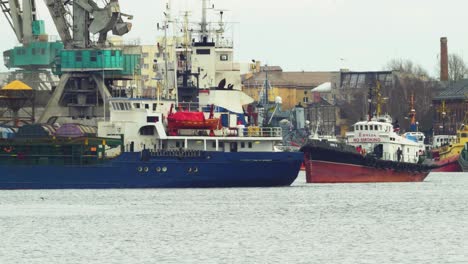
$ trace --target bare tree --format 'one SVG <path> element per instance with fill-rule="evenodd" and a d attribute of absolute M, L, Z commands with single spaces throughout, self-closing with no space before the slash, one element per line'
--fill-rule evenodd
<path fill-rule="evenodd" d="M 409 60 L 395 59 L 390 61 L 386 65 L 386 69 L 390 69 L 396 71 L 393 88 L 382 92 L 388 97 L 388 99 L 386 107 L 393 117 L 399 120 L 403 128 L 407 129 L 409 125 L 408 115 L 410 110 L 409 101 L 411 96 L 413 93 L 416 99 L 415 106 L 417 113 L 417 118 L 419 122 L 421 130 L 430 130 L 432 126 L 432 117 L 433 113 L 432 108 L 432 99 L 435 94 L 437 83 L 434 79 L 430 78 L 427 72 L 422 66 L 415 64 Z"/>
<path fill-rule="evenodd" d="M 467 77 L 468 73 L 468 70 L 467 66 L 465 62 L 461 56 L 457 54 L 449 54 L 448 58 L 449 76 L 449 81 L 456 82 Z M 440 72 L 440 62 L 438 58 L 438 60 L 435 68 L 436 72 Z"/>
<path fill-rule="evenodd" d="M 387 70 L 390 70 L 399 72 L 403 74 L 409 75 L 413 75 L 417 77 L 427 77 L 429 76 L 427 71 L 420 65 L 414 64 L 412 61 L 404 59 L 392 59 L 392 60 L 388 62 L 384 68 Z"/>
<path fill-rule="evenodd" d="M 456 54 L 450 54 L 448 58 L 449 70 L 449 78 L 451 81 L 455 81 L 455 82 L 465 78 L 465 77 L 468 73 L 468 70 L 466 65 L 463 59 L 460 55 Z"/>

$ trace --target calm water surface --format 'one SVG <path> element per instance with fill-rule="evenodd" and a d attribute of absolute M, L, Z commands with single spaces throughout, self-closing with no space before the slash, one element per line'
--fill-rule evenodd
<path fill-rule="evenodd" d="M 431 174 L 424 183 L 305 185 L 304 175 L 300 176 L 293 187 L 283 188 L 243 189 L 133 190 L 55 190 L 33 191 L 0 191 L 0 263 L 365 263 L 468 263 L 468 174 Z"/>

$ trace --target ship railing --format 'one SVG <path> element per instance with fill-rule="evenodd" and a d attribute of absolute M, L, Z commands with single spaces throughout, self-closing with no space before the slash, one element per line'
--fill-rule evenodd
<path fill-rule="evenodd" d="M 282 128 L 280 127 L 266 127 L 251 126 L 243 128 L 239 128 L 239 132 L 240 131 L 238 136 L 249 137 L 282 137 Z"/>
<path fill-rule="evenodd" d="M 419 161 L 420 157 L 424 157 L 424 155 L 414 155 L 402 154 L 400 160 L 400 162 L 416 163 Z M 381 159 L 388 160 L 398 161 L 398 156 L 396 153 L 392 153 L 384 152 Z"/>
<path fill-rule="evenodd" d="M 159 150 L 154 150 L 150 151 L 150 156 L 155 157 L 201 157 L 204 155 L 205 151 L 199 150 L 176 149 L 157 149 Z"/>

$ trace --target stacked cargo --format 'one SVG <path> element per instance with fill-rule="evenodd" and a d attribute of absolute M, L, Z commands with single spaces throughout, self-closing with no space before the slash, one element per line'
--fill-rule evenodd
<path fill-rule="evenodd" d="M 14 138 L 15 134 L 15 132 L 13 128 L 8 127 L 4 126 L 0 126 L 0 139 L 9 139 Z"/>
<path fill-rule="evenodd" d="M 54 136 L 56 132 L 56 130 L 52 125 L 46 124 L 33 124 L 29 125 L 25 125 L 19 128 L 17 133 L 16 136 L 18 138 L 45 138 Z"/>
<path fill-rule="evenodd" d="M 79 124 L 71 123 L 67 123 L 69 124 L 64 124 L 57 129 L 55 135 L 58 137 L 67 138 L 88 137 L 95 137 L 97 133 L 97 128 L 92 126 L 88 126 Z"/>

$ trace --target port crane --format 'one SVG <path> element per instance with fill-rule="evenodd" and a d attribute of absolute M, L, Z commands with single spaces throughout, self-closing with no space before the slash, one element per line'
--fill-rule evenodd
<path fill-rule="evenodd" d="M 105 118 L 107 101 L 111 96 L 113 82 L 117 80 L 128 80 L 133 78 L 135 72 L 139 70 L 140 50 L 135 48 L 131 49 L 121 46 L 112 45 L 107 38 L 108 34 L 122 36 L 130 31 L 132 24 L 123 20 L 126 18 L 132 20 L 132 16 L 120 12 L 120 6 L 118 0 L 104 0 L 104 6 L 100 7 L 94 0 L 44 0 L 64 46 L 55 64 L 54 72 L 60 76 L 60 80 L 38 122 L 55 122 L 59 118 L 66 118 L 88 120 L 95 124 L 96 120 Z"/>
<path fill-rule="evenodd" d="M 36 91 L 41 90 L 51 90 L 54 80 L 50 69 L 54 62 L 55 58 L 63 48 L 63 44 L 59 41 L 54 41 L 46 34 L 44 21 L 37 19 L 36 0 L 10 0 L 6 1 L 0 1 L 0 7 L 7 21 L 14 33 L 20 45 L 3 52 L 4 64 L 8 69 L 16 69 L 9 74 L 8 82 L 20 79 Z"/>

